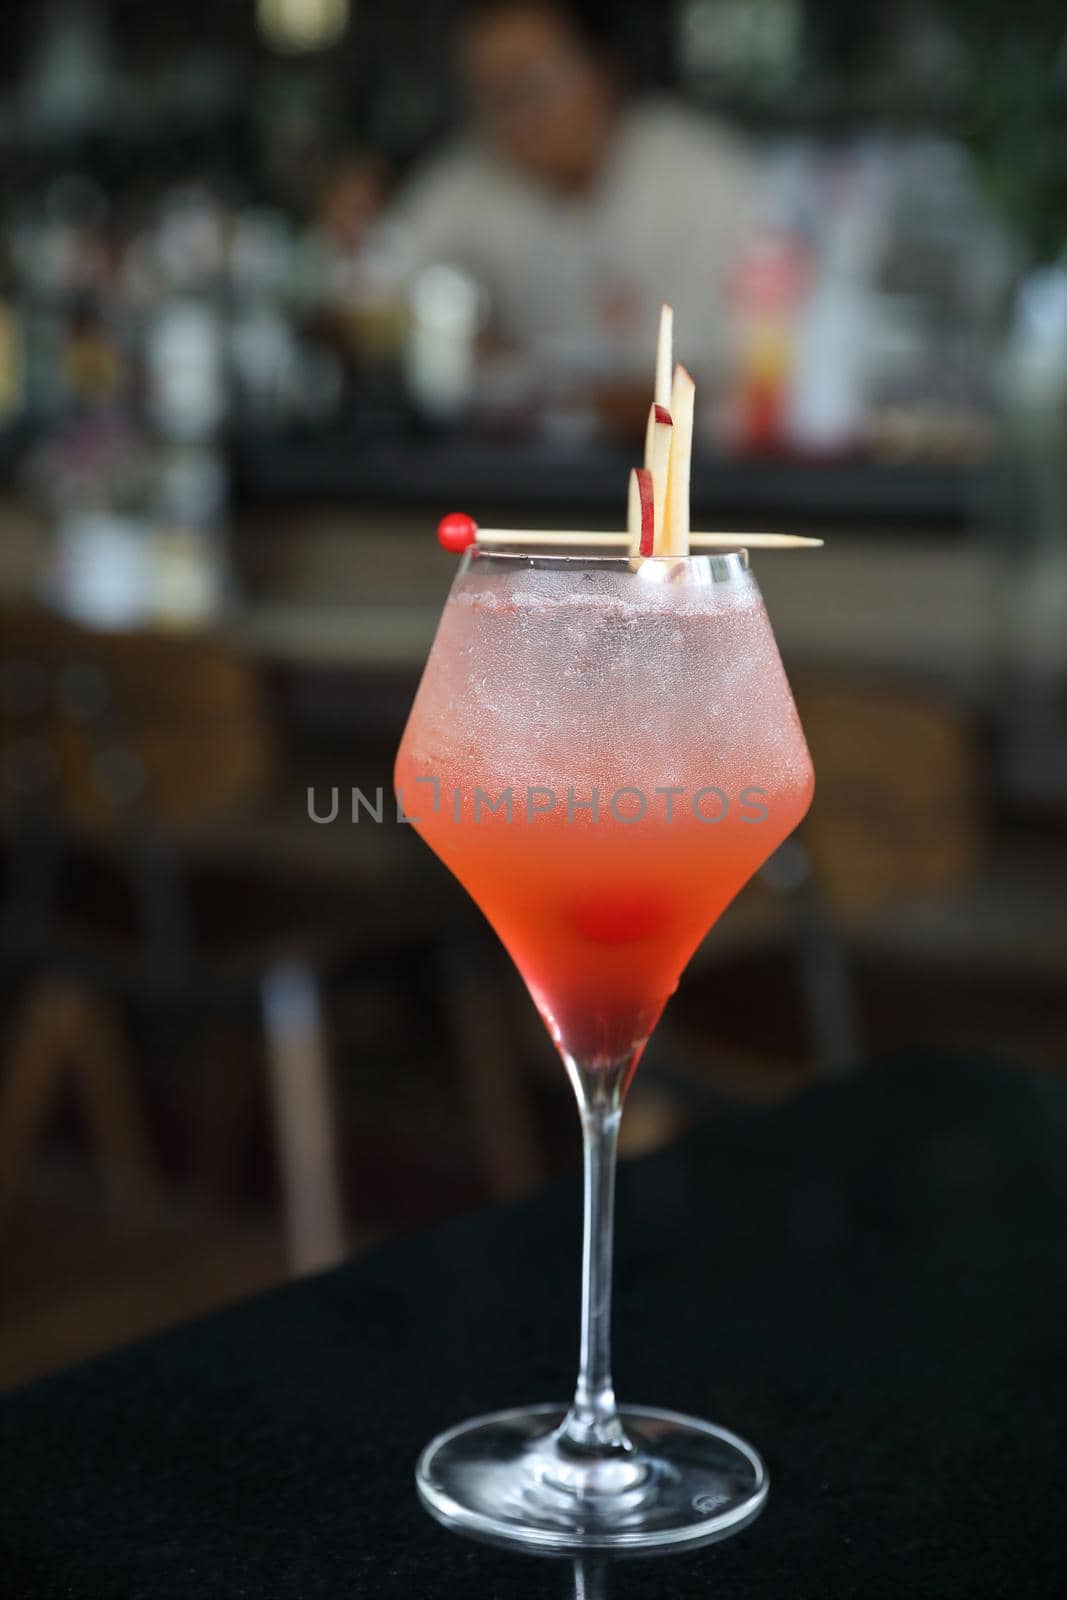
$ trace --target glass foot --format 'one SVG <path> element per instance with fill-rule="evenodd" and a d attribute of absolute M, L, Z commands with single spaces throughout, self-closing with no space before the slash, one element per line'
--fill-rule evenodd
<path fill-rule="evenodd" d="M 621 1411 L 621 1421 L 634 1450 L 603 1461 L 579 1460 L 558 1446 L 555 1431 L 567 1413 L 563 1406 L 544 1405 L 500 1412 L 464 1423 L 435 1438 L 422 1453 L 415 1470 L 418 1489 L 425 1506 L 446 1525 L 496 1541 L 548 1550 L 641 1549 L 706 1542 L 741 1527 L 759 1513 L 768 1495 L 768 1476 L 760 1455 L 740 1438 L 712 1424 L 667 1411 L 635 1406 Z"/>

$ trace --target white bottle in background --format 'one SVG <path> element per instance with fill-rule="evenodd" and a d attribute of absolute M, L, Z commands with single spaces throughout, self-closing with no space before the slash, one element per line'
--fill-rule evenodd
<path fill-rule="evenodd" d="M 478 332 L 483 318 L 482 294 L 476 282 L 463 270 L 443 263 L 424 268 L 416 277 L 411 289 L 411 317 L 405 366 L 409 391 L 422 412 L 437 421 L 448 422 L 461 416 L 473 396 Z"/>
<path fill-rule="evenodd" d="M 226 408 L 225 359 L 225 332 L 221 317 L 209 300 L 191 296 L 169 298 L 162 304 L 149 328 L 146 351 L 149 415 L 164 438 L 186 444 L 212 439 L 225 420 Z"/>
<path fill-rule="evenodd" d="M 862 217 L 846 206 L 831 219 L 825 237 L 814 289 L 801 315 L 797 335 L 788 427 L 791 443 L 802 452 L 820 455 L 845 453 L 859 441 L 866 409 L 867 346 L 870 329 L 870 251 Z"/>

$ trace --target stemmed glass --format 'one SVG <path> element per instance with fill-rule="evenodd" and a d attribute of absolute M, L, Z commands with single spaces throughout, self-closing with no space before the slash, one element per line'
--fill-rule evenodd
<path fill-rule="evenodd" d="M 549 1550 L 636 1549 L 701 1542 L 751 1520 L 767 1497 L 767 1472 L 757 1451 L 725 1428 L 668 1411 L 615 1404 L 610 1351 L 613 1198 L 617 1140 L 625 1095 L 644 1046 L 691 953 L 730 900 L 804 816 L 813 788 L 811 763 L 766 613 L 743 550 L 706 556 L 627 559 L 487 553 L 474 549 L 466 555 L 450 593 L 398 753 L 395 782 L 408 818 L 479 904 L 515 961 L 559 1051 L 577 1097 L 585 1155 L 579 1372 L 572 1405 L 541 1404 L 466 1421 L 430 1442 L 417 1463 L 421 1499 L 442 1521 L 483 1536 Z"/>

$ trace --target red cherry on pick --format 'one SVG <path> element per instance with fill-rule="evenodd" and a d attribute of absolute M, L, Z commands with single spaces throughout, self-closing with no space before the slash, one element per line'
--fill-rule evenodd
<path fill-rule="evenodd" d="M 437 533 L 438 541 L 443 548 L 453 554 L 461 554 L 476 542 L 478 526 L 474 519 L 465 513 L 455 512 L 443 517 L 438 524 Z"/>

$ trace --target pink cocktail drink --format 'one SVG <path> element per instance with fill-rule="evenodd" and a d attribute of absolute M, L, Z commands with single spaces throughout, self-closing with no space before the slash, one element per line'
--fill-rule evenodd
<path fill-rule="evenodd" d="M 579 583 L 569 560 L 534 564 L 519 557 L 481 557 L 455 582 L 400 749 L 395 780 L 418 830 L 482 908 L 517 964 L 553 1037 L 567 1054 L 591 1067 L 636 1060 L 694 949 L 728 903 L 803 816 L 812 795 L 812 767 L 770 626 L 755 583 L 739 558 L 583 563 Z"/>

